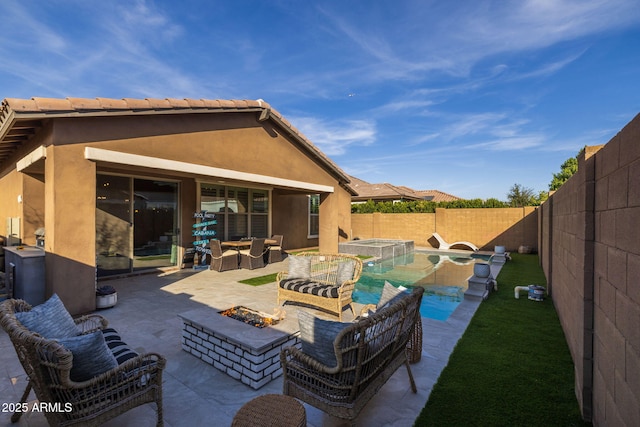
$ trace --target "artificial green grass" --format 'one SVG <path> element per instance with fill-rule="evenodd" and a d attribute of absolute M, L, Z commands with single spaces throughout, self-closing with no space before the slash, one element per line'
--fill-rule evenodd
<path fill-rule="evenodd" d="M 582 420 L 574 390 L 574 367 L 556 311 L 550 298 L 540 302 L 528 300 L 526 292 L 522 292 L 519 299 L 514 298 L 514 286 L 547 285 L 536 255 L 512 254 L 512 260 L 505 264 L 498 278 L 499 290 L 490 294 L 489 298 L 481 304 L 451 356 L 448 364 L 435 385 L 428 401 L 414 424 L 418 426 L 589 426 Z"/>
<path fill-rule="evenodd" d="M 276 281 L 277 273 L 273 273 L 273 274 L 251 278 L 239 281 L 241 283 L 253 286 L 258 286 L 274 282 Z"/>

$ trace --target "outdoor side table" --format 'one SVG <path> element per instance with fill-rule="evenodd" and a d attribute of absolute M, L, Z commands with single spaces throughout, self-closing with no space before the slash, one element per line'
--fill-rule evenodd
<path fill-rule="evenodd" d="M 255 398 L 241 407 L 234 417 L 232 423 L 232 427 L 302 427 L 306 426 L 306 412 L 303 405 L 294 398 L 286 395 L 271 394 L 267 394 Z"/>

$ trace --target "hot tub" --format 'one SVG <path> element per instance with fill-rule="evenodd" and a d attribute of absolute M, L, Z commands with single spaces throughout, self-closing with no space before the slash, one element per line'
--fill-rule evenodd
<path fill-rule="evenodd" d="M 410 240 L 375 239 L 369 239 L 365 240 L 355 240 L 347 242 L 339 243 L 339 252 L 349 254 L 370 256 L 382 259 L 387 259 L 413 252 L 414 250 L 414 241 Z"/>

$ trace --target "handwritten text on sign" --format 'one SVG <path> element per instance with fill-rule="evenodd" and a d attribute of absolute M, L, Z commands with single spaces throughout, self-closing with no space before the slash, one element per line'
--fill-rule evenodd
<path fill-rule="evenodd" d="M 216 235 L 216 231 L 207 228 L 211 226 L 217 225 L 216 215 L 214 213 L 210 213 L 206 211 L 203 211 L 194 213 L 194 218 L 202 221 L 193 224 L 192 236 L 202 238 L 193 242 L 194 248 L 196 251 L 204 255 L 211 254 L 211 250 L 205 246 L 211 241 L 207 237 L 212 237 Z M 203 265 L 206 263 L 206 256 L 202 256 L 200 264 Z"/>

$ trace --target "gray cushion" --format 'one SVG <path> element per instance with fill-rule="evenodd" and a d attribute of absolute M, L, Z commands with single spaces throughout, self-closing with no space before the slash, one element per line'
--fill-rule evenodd
<path fill-rule="evenodd" d="M 381 295 L 379 300 L 376 306 L 376 309 L 379 309 L 387 305 L 393 304 L 396 298 L 399 298 L 407 294 L 404 289 L 397 288 L 395 287 L 387 281 L 385 281 Z"/>
<path fill-rule="evenodd" d="M 80 332 L 72 318 L 57 294 L 53 294 L 46 302 L 34 307 L 28 312 L 19 312 L 15 314 L 18 321 L 29 330 L 49 339 L 58 338 L 63 338 L 77 336 Z"/>
<path fill-rule="evenodd" d="M 292 278 L 310 278 L 311 261 L 311 257 L 307 256 L 290 256 L 289 259 L 289 267 L 287 277 Z"/>
<path fill-rule="evenodd" d="M 333 343 L 338 334 L 346 327 L 352 324 L 332 321 L 318 318 L 306 311 L 300 310 L 298 314 L 302 351 L 327 366 L 332 367 L 337 365 Z"/>
<path fill-rule="evenodd" d="M 353 277 L 355 266 L 354 262 L 350 260 L 339 263 L 337 269 L 337 285 L 341 285 L 345 282 L 353 279 Z"/>
<path fill-rule="evenodd" d="M 109 370 L 118 366 L 117 361 L 106 343 L 101 331 L 97 331 L 92 333 L 68 338 L 57 339 L 57 341 L 72 353 L 73 359 L 70 376 L 73 381 L 80 382 L 88 380 Z"/>

